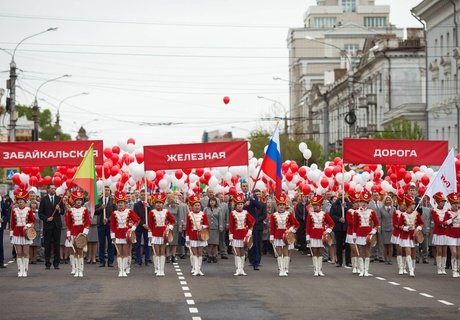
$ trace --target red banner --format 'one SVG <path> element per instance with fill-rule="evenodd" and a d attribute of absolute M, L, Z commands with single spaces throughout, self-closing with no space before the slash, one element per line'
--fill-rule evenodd
<path fill-rule="evenodd" d="M 372 139 L 349 139 L 347 138 L 343 140 L 343 163 L 366 164 L 374 163 L 381 164 L 406 165 L 441 165 L 448 154 L 448 142 L 436 140 L 394 140 Z"/>
<path fill-rule="evenodd" d="M 103 140 L 86 140 L 84 141 L 44 141 L 22 142 L 10 142 L 0 143 L 0 167 L 26 167 L 49 166 L 79 166 L 91 144 L 93 144 L 95 160 L 95 164 L 103 164 Z"/>
<path fill-rule="evenodd" d="M 144 164 L 145 170 L 179 169 L 194 168 L 214 167 L 248 165 L 248 146 L 247 141 L 234 141 L 232 142 L 217 142 L 193 144 L 162 145 L 156 146 L 144 146 Z"/>

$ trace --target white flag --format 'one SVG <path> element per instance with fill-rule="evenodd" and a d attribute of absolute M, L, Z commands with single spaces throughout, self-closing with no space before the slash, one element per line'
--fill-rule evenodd
<path fill-rule="evenodd" d="M 434 209 L 437 206 L 433 199 L 433 195 L 438 192 L 442 192 L 444 195 L 444 197 L 453 192 L 457 192 L 457 186 L 456 175 L 455 162 L 454 149 L 451 149 L 439 170 L 436 174 L 433 179 L 428 186 L 426 190 L 425 195 L 430 196 L 430 201 Z M 446 206 L 451 207 L 447 202 Z"/>

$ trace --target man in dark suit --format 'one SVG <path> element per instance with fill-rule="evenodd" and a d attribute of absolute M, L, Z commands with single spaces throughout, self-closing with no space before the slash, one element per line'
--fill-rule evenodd
<path fill-rule="evenodd" d="M 65 205 L 63 204 L 60 196 L 56 195 L 56 187 L 54 184 L 50 184 L 48 188 L 48 195 L 43 197 L 40 202 L 39 209 L 39 217 L 43 222 L 43 230 L 45 253 L 45 265 L 46 269 L 50 269 L 51 265 L 50 258 L 51 260 L 51 248 L 53 248 L 53 263 L 54 269 L 59 269 L 60 257 L 60 236 L 62 225 L 61 215 L 65 214 Z"/>
<path fill-rule="evenodd" d="M 8 221 L 9 221 L 10 209 L 8 205 L 8 201 L 4 199 L 6 196 L 7 200 L 9 198 L 6 194 L 1 200 L 0 215 L 0 242 L 1 240 L 0 249 L 0 268 L 6 268 L 6 266 L 4 263 L 4 256 L 3 237 L 3 232 L 6 228 Z"/>
<path fill-rule="evenodd" d="M 107 243 L 107 267 L 113 267 L 114 257 L 114 246 L 112 243 L 110 232 L 110 219 L 113 212 L 116 208 L 112 197 L 111 196 L 111 191 L 109 187 L 105 185 L 104 190 L 104 194 L 99 200 L 99 202 L 95 209 L 95 213 L 98 217 L 98 225 L 99 255 L 99 267 L 105 267 L 106 263 L 105 261 L 106 243 Z"/>
<path fill-rule="evenodd" d="M 299 223 L 299 227 L 296 233 L 296 244 L 301 252 L 305 255 L 307 253 L 306 240 L 306 218 L 308 214 L 307 210 L 307 206 L 309 205 L 308 195 L 302 194 L 301 199 L 294 207 L 295 217 Z"/>
<path fill-rule="evenodd" d="M 142 256 L 141 252 L 142 238 L 144 243 L 145 265 L 147 266 L 151 260 L 150 255 L 150 251 L 148 235 L 148 226 L 146 220 L 146 212 L 148 212 L 152 209 L 149 205 L 145 200 L 146 193 L 143 188 L 140 192 L 140 196 L 138 201 L 134 203 L 133 210 L 136 214 L 141 220 L 137 227 L 135 231 L 136 235 L 135 254 L 136 258 L 136 263 L 141 266 L 142 264 Z"/>
<path fill-rule="evenodd" d="M 253 245 L 248 254 L 250 264 L 253 266 L 254 270 L 259 270 L 259 266 L 261 262 L 261 252 L 262 242 L 263 226 L 263 222 L 266 216 L 266 206 L 265 209 L 265 216 L 263 216 L 263 212 L 259 211 L 264 209 L 263 208 L 256 194 L 252 194 L 249 190 L 249 183 L 245 181 L 241 183 L 241 188 L 244 195 L 245 202 L 243 209 L 249 212 L 255 220 L 256 222 L 253 228 L 252 236 L 253 238 Z"/>
<path fill-rule="evenodd" d="M 345 217 L 345 213 L 351 208 L 351 204 L 345 196 L 345 201 L 342 205 L 342 198 L 340 195 L 338 198 L 332 205 L 329 213 L 335 224 L 333 230 L 335 237 L 336 241 L 337 255 L 337 260 L 336 267 L 342 267 L 343 263 L 343 249 L 345 249 L 345 266 L 350 268 L 351 264 L 351 260 L 350 247 L 348 243 L 345 243 L 347 231 L 347 225 Z"/>

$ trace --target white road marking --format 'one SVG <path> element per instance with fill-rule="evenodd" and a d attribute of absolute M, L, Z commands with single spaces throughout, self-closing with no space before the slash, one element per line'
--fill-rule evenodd
<path fill-rule="evenodd" d="M 178 276 L 179 281 L 180 280 L 184 280 L 186 278 L 183 276 Z"/>
<path fill-rule="evenodd" d="M 435 297 L 431 295 L 426 293 L 420 293 L 420 295 L 421 295 L 428 298 L 432 298 Z"/>
<path fill-rule="evenodd" d="M 414 289 L 409 287 L 403 287 L 404 290 L 405 288 L 405 290 L 413 292 L 417 290 Z"/>
<path fill-rule="evenodd" d="M 201 320 L 201 317 L 192 317 L 192 320 Z"/>
<path fill-rule="evenodd" d="M 189 299 L 191 300 L 186 300 L 187 304 L 190 305 L 195 305 L 195 304 L 194 300 L 193 300 Z"/>
<path fill-rule="evenodd" d="M 198 308 L 189 308 L 189 312 L 192 313 L 198 313 Z"/>
<path fill-rule="evenodd" d="M 385 281 L 387 279 L 380 277 L 374 277 L 379 280 Z"/>
<path fill-rule="evenodd" d="M 443 300 L 436 300 L 439 302 L 446 305 L 450 305 L 448 306 L 455 305 L 453 303 Z"/>
<path fill-rule="evenodd" d="M 185 292 L 184 295 L 186 297 L 191 298 L 192 296 L 193 295 L 189 292 Z"/>
<path fill-rule="evenodd" d="M 178 276 L 182 276 L 184 274 L 181 272 L 177 272 L 177 273 Z"/>
<path fill-rule="evenodd" d="M 187 282 L 185 281 L 180 281 L 180 284 L 183 285 L 187 285 Z"/>
<path fill-rule="evenodd" d="M 185 291 L 189 291 L 190 290 L 189 287 L 184 286 L 183 288 L 182 286 L 182 290 Z"/>
<path fill-rule="evenodd" d="M 387 283 L 397 286 L 401 285 L 399 283 L 390 281 L 390 282 Z"/>

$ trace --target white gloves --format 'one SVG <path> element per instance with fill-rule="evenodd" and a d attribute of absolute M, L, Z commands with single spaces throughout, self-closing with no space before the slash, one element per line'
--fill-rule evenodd
<path fill-rule="evenodd" d="M 408 230 L 409 232 L 409 226 L 404 226 L 403 229 L 403 231 L 407 232 Z"/>
<path fill-rule="evenodd" d="M 229 240 L 232 241 L 233 241 L 233 234 L 229 234 Z"/>
<path fill-rule="evenodd" d="M 248 236 L 252 236 L 252 229 L 249 229 L 247 233 Z"/>
<path fill-rule="evenodd" d="M 67 231 L 66 236 L 68 238 L 70 238 L 71 234 L 71 232 L 69 231 Z"/>
<path fill-rule="evenodd" d="M 115 238 L 115 233 L 111 232 L 110 236 L 111 234 L 111 239 L 115 239 L 116 237 Z"/>
<path fill-rule="evenodd" d="M 274 241 L 274 235 L 270 235 L 270 241 Z"/>
<path fill-rule="evenodd" d="M 310 236 L 308 235 L 306 235 L 306 241 L 310 241 Z"/>
<path fill-rule="evenodd" d="M 189 236 L 186 236 L 186 242 L 189 242 L 190 240 Z"/>
<path fill-rule="evenodd" d="M 27 228 L 29 228 L 33 225 L 31 223 L 27 223 L 25 226 Z"/>
<path fill-rule="evenodd" d="M 172 231 L 174 229 L 174 225 L 168 225 L 168 229 Z"/>
<path fill-rule="evenodd" d="M 371 235 L 375 235 L 377 231 L 376 228 L 373 228 L 370 233 Z"/>
<path fill-rule="evenodd" d="M 137 226 L 135 225 L 134 225 L 131 227 L 131 231 L 135 231 Z"/>
<path fill-rule="evenodd" d="M 296 231 L 296 230 L 292 225 L 288 230 L 291 232 L 295 233 Z"/>
<path fill-rule="evenodd" d="M 328 234 L 332 232 L 332 229 L 331 228 L 327 228 L 326 230 L 326 234 L 327 232 Z"/>
<path fill-rule="evenodd" d="M 87 236 L 89 232 L 89 229 L 88 228 L 84 228 L 83 233 L 86 237 Z"/>
<path fill-rule="evenodd" d="M 451 219 L 453 218 L 449 219 L 445 222 L 449 225 L 452 224 L 453 219 Z"/>
<path fill-rule="evenodd" d="M 152 232 L 150 231 L 148 231 L 148 238 L 152 238 L 153 236 Z"/>
<path fill-rule="evenodd" d="M 417 226 L 416 230 L 420 231 L 421 229 L 422 231 L 422 226 Z"/>

